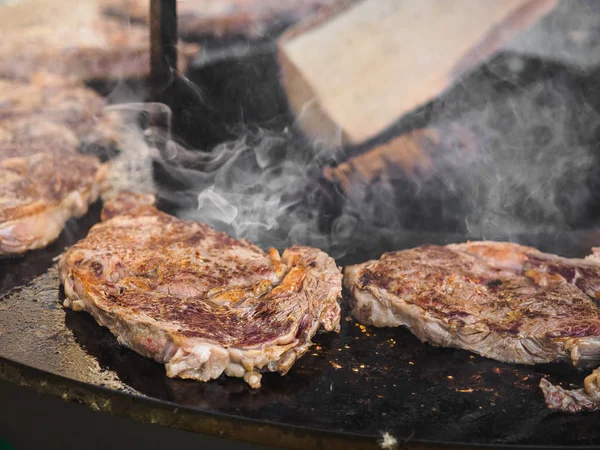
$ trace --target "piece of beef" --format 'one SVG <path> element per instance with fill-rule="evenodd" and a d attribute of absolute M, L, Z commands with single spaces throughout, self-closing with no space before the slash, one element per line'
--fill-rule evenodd
<path fill-rule="evenodd" d="M 0 79 L 0 121 L 5 122 L 9 120 L 22 119 L 44 114 L 54 122 L 64 124 L 76 131 L 89 128 L 90 124 L 101 114 L 106 105 L 106 101 L 96 93 L 75 79 L 58 77 L 53 75 L 38 74 L 28 82 Z"/>
<path fill-rule="evenodd" d="M 106 112 L 106 100 L 77 80 L 45 74 L 38 74 L 28 83 L 0 79 L 0 130 L 0 135 L 6 136 L 0 142 L 10 144 L 28 153 L 36 152 L 38 147 L 42 146 L 51 151 L 57 148 L 62 149 L 81 146 L 91 146 L 103 148 L 118 148 L 120 144 L 119 120 L 116 116 Z M 6 156 L 7 149 L 2 155 Z"/>
<path fill-rule="evenodd" d="M 600 361 L 600 311 L 597 304 L 600 287 L 600 263 L 594 259 L 569 259 L 543 253 L 532 248 L 510 243 L 486 242 L 473 242 L 443 246 L 426 245 L 413 249 L 387 253 L 377 260 L 346 268 L 344 282 L 351 295 L 352 313 L 361 323 L 378 326 L 406 326 L 421 340 L 436 345 L 462 348 L 499 361 L 529 364 L 568 361 L 579 367 L 596 367 Z"/>
<path fill-rule="evenodd" d="M 293 364 L 311 346 L 311 339 L 320 327 L 327 331 L 339 331 L 341 274 L 333 259 L 318 249 L 295 246 L 284 251 L 281 257 L 275 248 L 265 253 L 248 241 L 236 240 L 201 223 L 183 221 L 157 210 L 148 195 L 122 193 L 107 202 L 103 214 L 104 221 L 94 226 L 86 237 L 68 250 L 59 263 L 60 278 L 66 293 L 65 306 L 77 310 L 85 310 L 115 335 L 120 343 L 145 356 L 165 364 L 168 376 L 208 381 L 223 374 L 243 378 L 252 387 L 260 387 L 261 372 L 276 371 L 285 374 Z"/>
<path fill-rule="evenodd" d="M 43 145 L 47 148 L 54 149 L 58 147 L 65 150 L 77 148 L 79 145 L 79 139 L 75 132 L 67 126 L 63 124 L 55 122 L 51 117 L 25 117 L 10 121 L 6 128 L 10 130 L 12 137 L 12 142 L 24 146 L 39 146 Z"/>
<path fill-rule="evenodd" d="M 558 410 L 563 412 L 574 413 L 585 411 L 593 411 L 600 410 L 600 369 L 597 369 L 584 379 L 584 389 L 567 390 L 559 386 L 554 385 L 544 378 L 540 382 L 540 387 L 543 392 L 547 406 L 551 409 Z"/>
<path fill-rule="evenodd" d="M 69 219 L 86 214 L 89 204 L 96 201 L 104 185 L 107 169 L 96 157 L 79 154 L 78 149 L 118 148 L 120 144 L 118 121 L 105 112 L 105 100 L 75 79 L 38 74 L 27 83 L 0 79 L 0 255 L 13 255 L 43 247 L 56 239 Z"/>
<path fill-rule="evenodd" d="M 9 124 L 0 124 L 0 144 L 6 144 L 14 141 L 14 134 L 8 125 Z"/>
<path fill-rule="evenodd" d="M 67 151 L 56 151 L 41 147 L 37 153 L 30 147 L 25 147 L 27 152 L 0 144 L 0 256 L 20 254 L 28 250 L 44 247 L 58 237 L 68 219 L 86 214 L 89 205 L 97 200 L 105 177 L 105 167 L 94 157 Z"/>
<path fill-rule="evenodd" d="M 97 81 L 118 80 L 130 78 L 145 78 L 150 72 L 150 36 L 148 27 L 104 18 L 98 18 L 87 23 L 83 23 L 77 30 L 62 29 L 58 30 L 54 27 L 30 27 L 7 33 L 0 42 L 0 77 L 28 81 L 32 75 L 40 72 L 87 81 Z M 199 45 L 182 42 L 178 47 L 179 53 L 179 70 L 184 71 L 189 63 L 199 54 Z"/>

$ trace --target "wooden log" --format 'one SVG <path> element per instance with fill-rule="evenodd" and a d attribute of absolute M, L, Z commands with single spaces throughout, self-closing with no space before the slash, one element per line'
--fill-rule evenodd
<path fill-rule="evenodd" d="M 436 127 L 415 130 L 397 137 L 358 156 L 351 158 L 347 161 L 335 167 L 326 167 L 323 172 L 324 178 L 338 186 L 344 195 L 351 195 L 354 189 L 359 189 L 376 181 L 383 181 L 396 177 L 426 177 L 432 173 L 436 159 L 445 157 L 449 152 L 453 152 L 451 157 L 467 157 L 477 150 L 474 136 L 465 128 L 457 123 L 443 128 Z"/>
<path fill-rule="evenodd" d="M 309 137 L 335 144 L 340 132 L 344 143 L 359 144 L 377 135 L 410 111 L 429 102 L 496 51 L 501 45 L 552 9 L 558 0 L 503 0 L 491 1 L 469 0 L 361 0 L 345 8 L 307 23 L 302 23 L 286 32 L 278 42 L 278 51 L 283 87 L 301 128 Z"/>

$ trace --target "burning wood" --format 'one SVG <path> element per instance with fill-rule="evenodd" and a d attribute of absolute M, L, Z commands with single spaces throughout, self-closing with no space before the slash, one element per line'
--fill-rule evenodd
<path fill-rule="evenodd" d="M 386 143 L 376 147 L 335 167 L 326 167 L 323 174 L 326 179 L 339 185 L 344 194 L 349 195 L 354 189 L 358 189 L 375 181 L 388 179 L 399 176 L 407 177 L 414 176 L 426 176 L 432 172 L 435 160 L 442 157 L 450 150 L 457 150 L 465 156 L 475 151 L 476 145 L 474 137 L 462 126 L 455 124 L 447 129 L 437 128 L 418 129 L 397 137 Z"/>
<path fill-rule="evenodd" d="M 311 23 L 304 23 L 288 31 L 279 41 L 279 55 L 283 85 L 291 107 L 298 117 L 299 125 L 308 136 L 334 142 L 341 131 L 344 142 L 359 143 L 375 136 L 412 110 L 429 102 L 500 48 L 502 44 L 552 9 L 557 0 L 509 0 L 486 2 L 472 0 L 401 2 L 394 0 L 363 0 L 335 14 L 326 14 Z"/>

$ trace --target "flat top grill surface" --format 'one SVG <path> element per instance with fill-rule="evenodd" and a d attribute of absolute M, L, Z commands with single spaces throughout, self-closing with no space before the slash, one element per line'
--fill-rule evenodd
<path fill-rule="evenodd" d="M 566 365 L 522 366 L 504 364 L 476 356 L 466 351 L 434 347 L 421 343 L 406 329 L 379 329 L 358 325 L 343 309 L 341 334 L 316 335 L 314 347 L 296 363 L 288 375 L 265 374 L 260 390 L 250 389 L 242 380 L 223 377 L 207 383 L 166 378 L 163 366 L 120 346 L 108 330 L 97 325 L 90 315 L 63 309 L 58 301 L 65 298 L 59 287 L 55 259 L 65 247 L 83 236 L 99 216 L 99 205 L 95 205 L 86 217 L 71 222 L 57 243 L 43 250 L 32 252 L 21 258 L 0 260 L 0 376 L 7 377 L 9 365 L 26 368 L 21 382 L 27 384 L 27 377 L 34 373 L 48 376 L 48 383 L 73 384 L 74 388 L 91 387 L 96 394 L 95 407 L 114 412 L 104 398 L 116 394 L 147 405 L 165 404 L 202 419 L 247 420 L 258 429 L 265 424 L 277 424 L 299 436 L 314 430 L 350 442 L 377 442 L 386 431 L 399 440 L 418 445 L 425 441 L 449 444 L 575 446 L 600 445 L 600 431 L 597 414 L 564 415 L 547 410 L 538 384 L 541 377 L 579 387 L 585 375 Z M 591 246 L 600 244 L 600 232 L 588 230 L 550 235 L 518 236 L 514 240 L 568 256 L 584 256 Z M 441 243 L 464 240 L 460 235 L 406 234 L 397 247 L 412 247 L 426 242 Z M 379 255 L 387 249 L 372 249 L 372 254 L 348 255 L 340 264 L 356 263 Z M 171 425 L 187 428 L 187 424 L 170 421 Z M 298 440 L 299 449 L 306 444 Z"/>

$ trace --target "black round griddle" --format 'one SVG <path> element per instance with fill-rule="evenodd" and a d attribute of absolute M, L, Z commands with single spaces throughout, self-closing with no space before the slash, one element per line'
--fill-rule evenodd
<path fill-rule="evenodd" d="M 237 439 L 292 448 L 376 448 L 386 432 L 407 447 L 523 446 L 600 446 L 599 414 L 566 415 L 547 410 L 538 383 L 542 376 L 566 386 L 580 386 L 585 375 L 565 364 L 532 367 L 503 364 L 459 350 L 432 347 L 421 343 L 406 329 L 379 329 L 358 325 L 343 308 L 341 333 L 318 335 L 311 350 L 293 366 L 288 375 L 265 374 L 262 388 L 253 391 L 242 380 L 224 377 L 207 383 L 167 378 L 163 366 L 118 345 L 116 339 L 87 314 L 64 310 L 59 303 L 64 297 L 59 287 L 55 259 L 65 247 L 83 236 L 99 216 L 98 204 L 80 221 L 72 221 L 56 243 L 45 249 L 28 253 L 25 257 L 0 260 L 0 377 L 72 401 L 84 403 L 97 410 L 126 415 L 148 422 Z M 513 240 L 568 256 L 584 256 L 592 245 L 600 245 L 600 231 L 585 230 L 552 234 L 509 236 Z M 464 240 L 464 236 L 413 232 L 395 240 L 397 248 L 416 246 L 425 242 L 442 243 Z M 367 253 L 347 255 L 339 265 L 361 262 L 391 248 L 374 248 Z"/>

